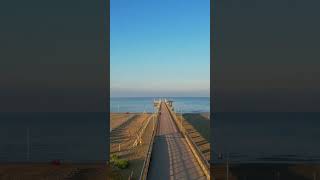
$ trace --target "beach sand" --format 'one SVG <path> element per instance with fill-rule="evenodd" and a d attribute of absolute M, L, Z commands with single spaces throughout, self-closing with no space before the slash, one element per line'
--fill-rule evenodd
<path fill-rule="evenodd" d="M 183 125 L 186 128 L 189 135 L 202 153 L 207 161 L 211 160 L 210 159 L 210 120 L 200 113 L 187 113 L 182 115 L 184 120 Z M 180 121 L 181 117 L 181 115 L 177 115 L 178 121 Z"/>
<path fill-rule="evenodd" d="M 129 167 L 126 169 L 118 169 L 114 168 L 115 171 L 121 174 L 120 179 L 128 179 L 129 175 L 133 172 L 133 178 L 138 179 L 140 175 L 144 161 L 151 139 L 153 124 L 151 120 L 146 129 L 142 137 L 142 144 L 139 145 L 133 148 L 132 146 L 136 138 L 137 133 L 141 131 L 142 126 L 146 123 L 151 114 L 147 114 L 139 113 L 140 114 L 135 114 L 135 116 L 124 122 L 112 131 L 110 135 L 110 150 L 111 154 L 110 155 L 114 154 L 118 155 L 120 159 L 124 159 L 129 161 Z"/>
<path fill-rule="evenodd" d="M 127 113 L 129 114 L 123 113 L 110 113 L 110 128 L 113 129 L 117 128 L 118 127 L 125 122 L 136 115 L 138 114 L 136 113 Z"/>
<path fill-rule="evenodd" d="M 229 165 L 229 180 L 312 180 L 316 180 L 320 179 L 320 165 L 304 164 L 260 164 L 257 163 L 253 164 L 245 164 Z M 227 176 L 227 170 L 226 165 L 211 165 L 211 173 L 212 179 L 217 180 L 225 180 Z"/>
<path fill-rule="evenodd" d="M 63 163 L 59 165 L 55 165 L 48 163 L 28 163 L 30 164 L 22 163 L 17 163 L 13 164 L 0 164 L 0 179 L 3 180 L 57 180 L 57 179 L 61 180 L 65 179 L 72 180 L 96 180 L 115 179 L 119 176 L 116 172 L 112 171 L 110 167 L 105 164 L 71 164 Z"/>
<path fill-rule="evenodd" d="M 208 118 L 209 113 L 187 113 L 183 115 L 183 118 L 189 122 L 201 135 L 204 138 L 209 142 L 210 142 L 210 121 Z"/>

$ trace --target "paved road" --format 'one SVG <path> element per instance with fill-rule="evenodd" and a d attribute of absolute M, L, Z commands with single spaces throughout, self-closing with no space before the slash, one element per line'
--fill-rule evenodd
<path fill-rule="evenodd" d="M 196 180 L 194 179 L 201 180 L 205 180 L 206 178 L 199 165 L 188 146 L 186 140 L 182 137 L 170 116 L 168 110 L 162 102 L 161 107 L 161 114 L 154 145 L 152 155 L 152 159 L 149 170 L 148 175 L 148 180 Z"/>

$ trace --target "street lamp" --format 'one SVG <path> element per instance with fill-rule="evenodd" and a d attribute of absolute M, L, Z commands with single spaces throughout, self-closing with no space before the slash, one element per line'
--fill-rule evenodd
<path fill-rule="evenodd" d="M 180 119 L 181 124 L 180 122 L 181 130 L 183 132 L 182 119 L 183 118 L 182 113 L 182 106 L 180 109 L 181 117 L 181 121 Z"/>
<path fill-rule="evenodd" d="M 154 110 L 153 115 L 153 131 L 155 128 L 155 107 L 153 107 L 153 112 Z"/>

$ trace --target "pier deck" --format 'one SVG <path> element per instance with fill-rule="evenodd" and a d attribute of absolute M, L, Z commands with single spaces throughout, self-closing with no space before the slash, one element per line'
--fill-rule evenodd
<path fill-rule="evenodd" d="M 170 115 L 168 110 L 164 103 L 161 103 L 161 113 L 158 127 L 152 154 L 152 159 L 149 170 L 148 175 L 148 179 L 153 180 L 161 180 L 166 179 L 171 180 L 178 179 L 182 180 L 194 179 L 201 180 L 201 179 L 205 180 L 207 179 L 191 150 L 190 150 L 186 141 L 177 128 L 173 120 Z"/>

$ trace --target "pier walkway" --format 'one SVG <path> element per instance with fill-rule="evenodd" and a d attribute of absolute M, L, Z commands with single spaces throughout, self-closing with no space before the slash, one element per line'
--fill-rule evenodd
<path fill-rule="evenodd" d="M 152 156 L 152 160 L 150 163 L 150 165 L 147 179 L 154 180 L 205 180 L 207 179 L 199 164 L 194 156 L 187 143 L 185 139 L 181 134 L 175 124 L 173 119 L 171 117 L 168 109 L 164 102 L 160 102 L 161 109 L 161 113 L 158 126 L 157 133 L 155 137 L 155 142 L 153 146 Z"/>

